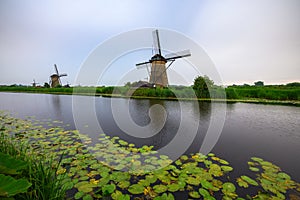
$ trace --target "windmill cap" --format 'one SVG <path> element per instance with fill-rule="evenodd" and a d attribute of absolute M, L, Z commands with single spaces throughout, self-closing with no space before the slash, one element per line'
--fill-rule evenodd
<path fill-rule="evenodd" d="M 165 58 L 159 54 L 157 54 L 153 56 L 150 61 L 151 63 L 155 61 L 162 61 L 167 62 Z"/>

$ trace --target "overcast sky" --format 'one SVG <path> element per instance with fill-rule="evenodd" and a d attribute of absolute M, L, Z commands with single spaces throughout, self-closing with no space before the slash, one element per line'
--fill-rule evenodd
<path fill-rule="evenodd" d="M 168 0 L 162 1 L 118 0 L 103 1 L 69 0 L 26 0 L 22 1 L 12 0 L 0 0 L 0 84 L 22 84 L 29 85 L 33 79 L 42 84 L 49 81 L 49 77 L 54 71 L 53 63 L 57 64 L 61 73 L 68 73 L 67 77 L 62 78 L 63 83 L 73 84 L 80 69 L 85 60 L 92 51 L 103 42 L 115 36 L 128 31 L 149 27 L 173 30 L 185 35 L 199 44 L 205 51 L 216 66 L 224 85 L 246 83 L 253 84 L 254 81 L 261 80 L 268 84 L 277 84 L 300 81 L 300 0 L 294 0 L 193 0 L 180 1 Z M 101 84 L 110 85 L 119 80 L 120 76 L 111 69 Z M 124 62 L 123 67 L 117 62 L 119 67 L 126 68 L 127 71 L 134 69 L 136 58 L 131 62 Z M 170 84 L 184 84 L 181 82 L 171 77 Z M 142 80 L 147 76 L 145 71 L 135 79 Z M 173 69 L 177 73 L 181 73 L 179 67 L 175 65 Z M 147 56 L 151 56 L 152 51 L 143 53 Z M 145 61 L 142 55 L 140 61 Z M 128 56 L 127 61 L 133 57 Z"/>

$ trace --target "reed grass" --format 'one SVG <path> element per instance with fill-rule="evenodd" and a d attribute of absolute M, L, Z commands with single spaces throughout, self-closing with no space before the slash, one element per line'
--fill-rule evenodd
<path fill-rule="evenodd" d="M 43 156 L 35 154 L 33 148 L 26 142 L 18 140 L 13 136 L 8 136 L 0 132 L 0 151 L 11 156 L 24 161 L 27 162 L 27 169 L 24 170 L 20 176 L 27 179 L 32 185 L 26 193 L 19 194 L 15 196 L 15 199 L 19 199 L 30 200 L 34 199 L 41 200 L 55 200 L 64 199 L 66 193 L 66 189 L 64 187 L 63 182 L 64 176 L 56 174 L 57 170 L 60 166 L 61 160 L 57 161 L 52 158 L 47 159 Z"/>

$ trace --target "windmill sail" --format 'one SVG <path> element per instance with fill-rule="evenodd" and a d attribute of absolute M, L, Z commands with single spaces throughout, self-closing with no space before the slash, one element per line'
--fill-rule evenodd
<path fill-rule="evenodd" d="M 55 70 L 57 75 L 59 76 L 58 69 L 56 64 L 54 64 Z"/>
<path fill-rule="evenodd" d="M 171 60 L 179 58 L 191 56 L 190 50 L 185 50 L 175 53 L 167 54 L 165 57 L 166 60 Z"/>
<path fill-rule="evenodd" d="M 159 37 L 158 32 L 158 30 L 156 30 L 152 32 L 153 37 L 153 41 L 154 49 L 155 54 L 157 54 L 161 55 L 161 50 Z"/>
<path fill-rule="evenodd" d="M 176 59 L 186 57 L 191 55 L 190 51 L 188 50 L 181 51 L 176 53 L 172 53 L 165 56 L 162 55 L 158 30 L 154 30 L 152 33 L 153 39 L 154 54 L 149 61 L 143 62 L 136 64 L 137 68 L 147 67 L 147 70 L 150 77 L 149 79 L 149 83 L 154 87 L 158 86 L 159 87 L 167 87 L 169 84 L 167 74 L 167 70 L 172 64 Z M 148 70 L 148 65 L 146 65 L 150 63 L 151 65 L 151 71 Z M 167 68 L 166 66 L 166 62 L 170 62 L 170 63 Z"/>

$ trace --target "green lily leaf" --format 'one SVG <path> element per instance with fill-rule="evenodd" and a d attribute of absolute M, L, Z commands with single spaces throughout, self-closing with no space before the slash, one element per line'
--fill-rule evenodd
<path fill-rule="evenodd" d="M 80 191 L 76 193 L 74 197 L 75 199 L 79 199 L 83 197 L 85 193 L 81 191 Z"/>
<path fill-rule="evenodd" d="M 145 188 L 143 188 L 145 187 L 139 184 L 134 184 L 130 186 L 129 185 L 128 191 L 133 194 L 139 194 L 143 193 Z"/>
<path fill-rule="evenodd" d="M 201 180 L 201 182 L 200 182 L 202 187 L 206 189 L 211 189 L 215 186 L 211 185 L 213 184 L 206 180 Z"/>
<path fill-rule="evenodd" d="M 221 166 L 221 168 L 223 171 L 228 172 L 233 171 L 233 168 L 229 166 Z"/>
<path fill-rule="evenodd" d="M 259 168 L 253 167 L 249 167 L 250 170 L 254 172 L 259 172 L 261 170 Z"/>
<path fill-rule="evenodd" d="M 225 182 L 227 183 L 224 183 L 222 187 L 223 187 L 223 190 L 229 193 L 235 192 L 236 188 L 235 185 L 229 182 Z"/>
<path fill-rule="evenodd" d="M 104 185 L 102 188 L 102 192 L 103 196 L 108 196 L 112 194 L 115 190 L 116 188 L 115 184 L 107 184 L 109 185 Z"/>
<path fill-rule="evenodd" d="M 184 161 L 188 160 L 188 156 L 184 155 L 183 155 L 179 158 Z"/>
<path fill-rule="evenodd" d="M 20 170 L 25 169 L 27 165 L 28 164 L 24 161 L 16 159 L 11 156 L 7 154 L 1 153 L 0 151 L 0 173 L 8 175 L 15 175 L 20 173 Z"/>
<path fill-rule="evenodd" d="M 155 185 L 153 188 L 153 190 L 157 193 L 162 193 L 168 190 L 168 187 L 164 185 L 160 185 L 162 184 L 158 185 Z"/>
<path fill-rule="evenodd" d="M 245 175 L 244 175 L 240 177 L 242 178 L 240 179 L 242 179 L 248 183 L 255 186 L 258 186 L 258 183 L 256 181 L 249 177 Z"/>
<path fill-rule="evenodd" d="M 209 173 L 213 175 L 214 176 L 218 177 L 223 175 L 223 173 L 220 166 L 216 164 L 211 164 L 210 166 Z"/>
<path fill-rule="evenodd" d="M 192 177 L 188 177 L 186 180 L 186 184 L 187 183 L 191 185 L 195 185 L 196 186 L 200 184 L 200 180 L 196 178 Z"/>
<path fill-rule="evenodd" d="M 247 182 L 240 178 L 239 179 L 238 177 L 237 182 L 240 187 L 248 188 L 249 186 Z"/>
<path fill-rule="evenodd" d="M 256 157 L 251 157 L 252 160 L 260 163 L 261 162 L 263 162 L 263 159 Z"/>
<path fill-rule="evenodd" d="M 122 194 L 122 192 L 121 192 L 117 190 L 117 191 L 114 192 L 111 196 L 113 200 L 130 200 L 130 196 L 127 194 Z"/>
<path fill-rule="evenodd" d="M 93 200 L 93 197 L 89 194 L 85 194 L 82 199 L 85 200 Z"/>
<path fill-rule="evenodd" d="M 168 191 L 173 192 L 179 191 L 178 190 L 182 187 L 178 184 L 174 183 L 167 186 L 168 187 Z"/>
<path fill-rule="evenodd" d="M 292 179 L 291 178 L 288 174 L 281 172 L 277 174 L 278 178 L 288 180 Z"/>
<path fill-rule="evenodd" d="M 220 163 L 225 165 L 229 165 L 229 162 L 225 160 L 221 159 L 219 161 Z"/>
<path fill-rule="evenodd" d="M 217 200 L 213 197 L 212 197 L 208 191 L 202 188 L 200 188 L 199 191 L 200 195 L 202 195 L 203 196 L 205 200 Z"/>
<path fill-rule="evenodd" d="M 188 193 L 190 197 L 198 199 L 200 198 L 200 194 L 196 191 L 192 191 Z"/>
<path fill-rule="evenodd" d="M 28 182 L 25 178 L 19 179 L 14 179 L 13 177 L 4 175 L 5 174 L 0 174 L 0 197 L 9 197 L 13 196 L 17 194 L 26 192 L 28 189 L 32 184 Z"/>
<path fill-rule="evenodd" d="M 121 187 L 119 188 L 124 189 L 130 186 L 130 182 L 128 181 L 122 181 L 118 183 L 118 187 Z"/>

